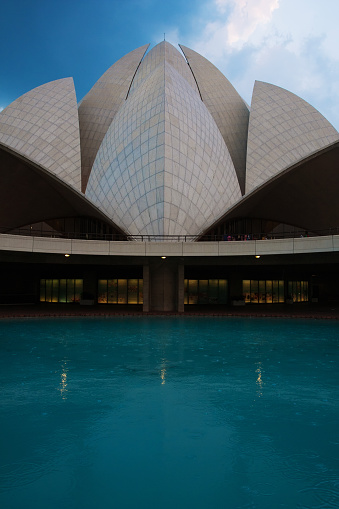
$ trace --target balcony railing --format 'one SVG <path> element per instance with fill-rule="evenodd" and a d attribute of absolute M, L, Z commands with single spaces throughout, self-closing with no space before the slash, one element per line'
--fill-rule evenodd
<path fill-rule="evenodd" d="M 123 241 L 146 242 L 213 242 L 244 241 L 274 239 L 280 239 L 337 235 L 339 234 L 339 227 L 331 228 L 309 232 L 292 231 L 288 231 L 276 233 L 243 233 L 211 235 L 155 235 L 151 234 L 135 235 L 125 235 L 114 233 L 96 233 L 90 232 L 86 233 L 74 232 L 65 232 L 49 231 L 31 228 L 20 228 L 12 229 L 0 227 L 0 234 L 5 234 L 40 237 L 68 239 L 90 240 L 103 241 L 112 241 L 116 242 Z"/>

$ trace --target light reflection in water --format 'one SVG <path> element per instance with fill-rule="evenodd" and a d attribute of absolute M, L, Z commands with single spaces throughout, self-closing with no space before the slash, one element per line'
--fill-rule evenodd
<path fill-rule="evenodd" d="M 166 359 L 162 359 L 160 372 L 160 376 L 162 381 L 161 383 L 163 386 L 166 382 L 166 361 L 167 363 Z"/>
<path fill-rule="evenodd" d="M 59 385 L 59 389 L 62 399 L 65 400 L 67 399 L 67 391 L 68 393 L 67 384 L 67 374 L 68 370 L 67 365 L 68 360 L 66 359 L 62 361 L 61 366 L 61 380 Z"/>
<path fill-rule="evenodd" d="M 259 361 L 257 364 L 258 367 L 257 368 L 255 372 L 257 373 L 257 377 L 256 381 L 257 387 L 257 396 L 260 397 L 261 397 L 263 393 L 262 390 L 263 386 L 262 373 L 262 363 Z"/>

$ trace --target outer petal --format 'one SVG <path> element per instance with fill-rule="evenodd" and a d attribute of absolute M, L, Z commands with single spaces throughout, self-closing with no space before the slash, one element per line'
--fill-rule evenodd
<path fill-rule="evenodd" d="M 54 174 L 76 188 L 80 190 L 80 144 L 77 107 L 73 78 L 66 78 L 45 84 L 28 92 L 16 100 L 0 113 L 0 142 L 33 161 L 42 165 Z"/>
<path fill-rule="evenodd" d="M 184 46 L 180 45 L 183 52 L 197 81 L 200 93 L 205 105 L 208 109 L 213 117 L 224 139 L 232 158 L 235 167 L 242 192 L 244 193 L 245 185 L 246 149 L 247 140 L 249 113 L 248 107 L 235 89 L 222 73 L 211 63 L 206 59 L 194 51 Z"/>
<path fill-rule="evenodd" d="M 125 100 L 135 73 L 149 45 L 149 43 L 129 53 L 119 60 L 107 70 L 81 102 L 79 108 L 79 117 L 81 144 L 82 174 L 82 190 L 85 191 L 90 173 L 97 153 L 101 143 L 111 123 L 119 108 Z"/>
<path fill-rule="evenodd" d="M 212 117 L 203 103 L 195 88 L 191 86 L 178 65 L 174 66 L 160 58 L 147 78 L 135 79 L 131 93 L 113 121 L 96 158 L 88 185 L 86 195 L 105 211 L 121 227 L 132 234 L 197 234 L 217 219 L 225 209 L 232 205 L 241 195 L 233 164 L 225 143 Z M 153 58 L 150 51 L 149 59 Z"/>
<path fill-rule="evenodd" d="M 297 96 L 279 87 L 266 83 L 256 81 L 253 93 L 249 125 L 247 157 L 246 194 L 251 191 L 296 162 L 338 140 L 339 134 L 329 122 L 312 106 Z"/>

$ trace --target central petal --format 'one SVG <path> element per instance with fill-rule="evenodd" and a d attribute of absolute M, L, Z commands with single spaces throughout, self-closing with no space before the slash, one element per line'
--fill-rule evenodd
<path fill-rule="evenodd" d="M 136 75 L 127 99 L 116 115 L 102 143 L 93 166 L 86 193 L 89 198 L 96 203 L 122 228 L 130 234 L 169 235 L 197 235 L 218 219 L 224 211 L 241 197 L 240 188 L 232 160 L 223 138 L 213 118 L 201 99 L 194 79 L 186 62 L 179 52 L 167 43 L 163 42 L 154 48 L 143 61 Z"/>

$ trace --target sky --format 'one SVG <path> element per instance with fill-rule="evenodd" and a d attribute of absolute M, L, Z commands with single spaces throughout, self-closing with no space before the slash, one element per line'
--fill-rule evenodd
<path fill-rule="evenodd" d="M 2 0 L 0 12 L 1 19 L 0 42 L 1 54 L 0 87 L 0 110 L 31 89 L 53 80 L 72 76 L 79 102 L 106 70 L 117 60 L 134 49 L 148 43 L 153 46 L 165 39 L 175 45 L 182 44 L 198 52 L 219 68 L 250 106 L 254 80 L 268 82 L 286 89 L 301 97 L 317 109 L 339 130 L 339 0 L 113 0 Z"/>

